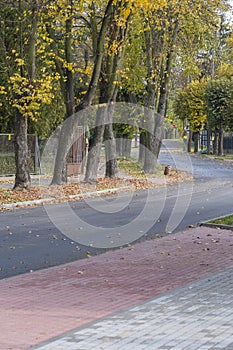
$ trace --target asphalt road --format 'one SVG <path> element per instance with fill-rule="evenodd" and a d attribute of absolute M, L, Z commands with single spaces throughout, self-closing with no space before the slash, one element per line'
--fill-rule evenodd
<path fill-rule="evenodd" d="M 83 201 L 78 201 L 70 203 L 14 210 L 0 213 L 0 278 L 10 277 L 19 274 L 65 263 L 104 252 L 107 249 L 114 249 L 140 240 L 149 239 L 166 233 L 179 231 L 191 225 L 196 225 L 202 221 L 233 212 L 233 166 L 229 164 L 206 159 L 204 160 L 194 156 L 190 157 L 180 152 L 171 152 L 168 146 L 162 149 L 159 160 L 161 164 L 170 164 L 174 167 L 192 172 L 195 179 L 194 183 L 185 183 L 147 191 L 139 191 L 135 193 L 123 193 L 103 198 L 94 198 Z"/>

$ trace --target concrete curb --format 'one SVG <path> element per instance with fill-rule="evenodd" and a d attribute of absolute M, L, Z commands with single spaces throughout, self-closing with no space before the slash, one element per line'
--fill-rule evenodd
<path fill-rule="evenodd" d="M 26 201 L 13 203 L 9 203 L 0 205 L 0 209 L 12 209 L 18 207 L 22 207 L 34 205 L 40 205 L 45 203 L 50 202 L 55 200 L 55 198 L 51 197 L 52 198 L 38 199 L 39 200 Z"/>
<path fill-rule="evenodd" d="M 233 226 L 231 225 L 220 224 L 212 223 L 209 222 L 210 220 L 206 220 L 208 221 L 204 221 L 197 224 L 200 226 L 201 226 L 213 228 L 225 229 L 229 230 L 233 230 Z M 222 216 L 211 219 L 212 220 L 211 221 L 224 218 L 228 216 L 233 215 L 233 213 L 232 213 Z"/>
<path fill-rule="evenodd" d="M 9 203 L 0 205 L 0 209 L 12 209 L 20 207 L 25 207 L 35 205 L 42 205 L 46 203 L 54 203 L 57 199 L 53 197 L 48 197 L 50 198 L 39 199 L 13 203 Z M 121 190 L 130 189 L 130 186 L 125 186 L 121 187 L 91 192 L 83 193 L 82 194 L 70 195 L 68 197 L 69 199 L 73 199 L 87 197 L 91 197 L 95 195 L 102 194 L 104 194 L 116 192 Z"/>

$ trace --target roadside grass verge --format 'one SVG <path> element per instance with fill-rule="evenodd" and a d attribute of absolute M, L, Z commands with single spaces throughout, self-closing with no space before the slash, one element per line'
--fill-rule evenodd
<path fill-rule="evenodd" d="M 138 162 L 137 158 L 118 158 L 118 167 L 127 174 L 133 177 L 137 177 L 138 178 L 143 177 L 141 178 L 150 177 L 162 177 L 164 174 L 164 166 L 162 166 L 158 165 L 157 170 L 158 171 L 154 174 L 147 174 L 143 171 L 142 166 L 142 164 Z"/>
<path fill-rule="evenodd" d="M 220 217 L 222 218 L 217 218 L 213 220 L 209 221 L 209 223 L 217 224 L 222 225 L 224 225 L 233 226 L 233 215 L 228 215 L 230 216 Z"/>

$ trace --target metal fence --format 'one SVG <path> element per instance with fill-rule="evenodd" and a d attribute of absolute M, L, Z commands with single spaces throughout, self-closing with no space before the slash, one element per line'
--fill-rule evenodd
<path fill-rule="evenodd" d="M 228 133 L 225 137 L 224 135 L 223 145 L 224 151 L 227 153 L 233 153 L 233 134 Z"/>
<path fill-rule="evenodd" d="M 14 144 L 14 134 L 0 134 L 0 176 L 6 176 L 15 174 L 15 165 Z M 29 162 L 29 169 L 31 174 L 37 173 L 39 170 L 39 149 L 38 140 L 37 136 L 33 134 L 29 134 L 28 137 Z"/>
<path fill-rule="evenodd" d="M 84 127 L 79 126 L 77 132 L 77 139 L 72 146 L 67 156 L 67 168 L 68 174 L 78 173 L 82 173 L 84 169 L 85 148 L 86 148 Z M 7 176 L 14 175 L 16 170 L 15 167 L 14 139 L 14 134 L 0 134 L 0 176 Z M 40 156 L 43 152 L 43 148 L 46 144 L 47 140 L 38 141 L 38 137 L 33 134 L 28 134 L 28 150 L 29 170 L 31 174 L 52 173 L 54 169 L 42 169 L 41 167 Z M 58 139 L 55 134 L 53 138 L 53 143 L 50 152 L 54 152 L 54 158 L 56 155 L 58 144 Z M 46 154 L 42 157 L 46 159 Z M 46 161 L 44 162 L 46 165 Z"/>
<path fill-rule="evenodd" d="M 86 148 L 85 131 L 83 127 L 79 126 L 77 129 L 75 136 L 76 139 L 72 145 L 67 155 L 66 160 L 66 168 L 68 176 L 77 175 L 83 173 L 84 169 L 85 154 Z M 55 132 L 52 137 L 50 137 L 48 144 L 46 139 L 40 143 L 41 157 L 41 161 L 40 172 L 43 174 L 47 174 L 51 175 L 54 170 L 54 163 L 50 160 L 55 160 L 58 148 L 59 142 L 59 129 L 56 134 Z"/>

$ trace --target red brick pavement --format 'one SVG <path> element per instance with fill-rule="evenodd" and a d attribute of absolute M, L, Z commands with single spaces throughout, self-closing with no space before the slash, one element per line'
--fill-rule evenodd
<path fill-rule="evenodd" d="M 114 312 L 136 304 L 175 288 L 233 265 L 233 232 L 200 227 L 146 242 L 95 257 L 44 270 L 7 279 L 0 281 L 0 350 L 7 350 L 12 349 L 17 350 L 29 349 L 33 345 Z"/>

